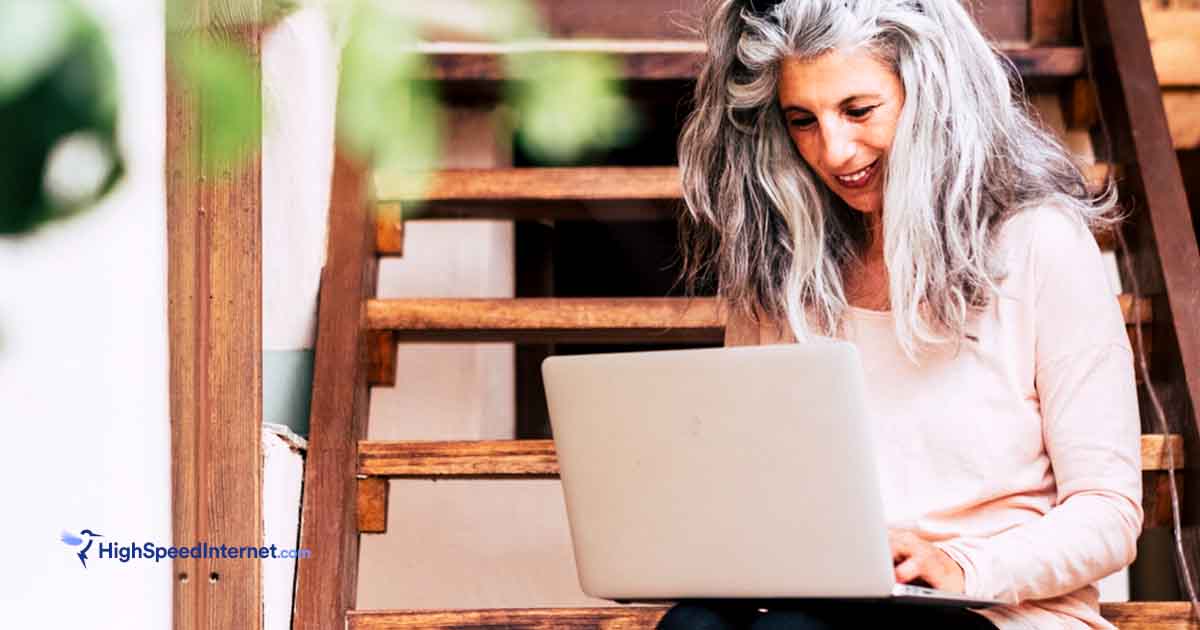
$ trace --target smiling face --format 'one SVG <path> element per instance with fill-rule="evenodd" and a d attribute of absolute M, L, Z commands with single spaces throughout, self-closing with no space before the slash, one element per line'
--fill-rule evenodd
<path fill-rule="evenodd" d="M 905 97 L 903 86 L 895 72 L 868 51 L 860 48 L 848 52 L 834 51 L 810 60 L 787 58 L 781 63 L 778 97 L 791 138 L 801 156 L 835 194 L 850 206 L 862 212 L 877 213 L 882 210 L 882 178 Z"/>

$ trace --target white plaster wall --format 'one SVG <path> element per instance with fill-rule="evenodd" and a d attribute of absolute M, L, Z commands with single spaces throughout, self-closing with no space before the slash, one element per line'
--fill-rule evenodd
<path fill-rule="evenodd" d="M 71 549 L 59 541 L 59 531 L 89 528 L 111 540 L 171 543 L 164 162 L 165 91 L 163 17 L 160 0 L 88 0 L 108 29 L 121 85 L 120 141 L 129 164 L 126 179 L 109 199 L 89 213 L 18 240 L 0 239 L 0 414 L 4 437 L 0 454 L 0 539 L 6 543 L 0 575 L 0 628 L 111 628 L 161 630 L 171 626 L 171 564 L 92 560 L 85 571 Z"/>

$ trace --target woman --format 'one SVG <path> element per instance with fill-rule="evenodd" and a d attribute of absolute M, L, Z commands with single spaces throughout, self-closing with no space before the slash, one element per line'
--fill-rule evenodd
<path fill-rule="evenodd" d="M 1098 613 L 1096 581 L 1132 562 L 1142 522 L 1138 412 L 1129 341 L 1090 228 L 1114 223 L 1114 190 L 1090 197 L 1084 176 L 1053 137 L 1031 121 L 1000 57 L 956 0 L 711 0 L 703 26 L 709 53 L 696 85 L 696 106 L 680 141 L 680 158 L 687 212 L 683 227 L 686 278 L 692 291 L 711 268 L 719 277 L 718 292 L 737 308 L 803 341 L 816 333 L 855 342 L 862 356 L 875 429 L 897 580 L 1004 601 L 1006 605 L 978 612 L 874 604 L 779 602 L 684 602 L 661 620 L 660 628 L 854 628 L 871 626 L 957 628 L 1113 628 Z"/>

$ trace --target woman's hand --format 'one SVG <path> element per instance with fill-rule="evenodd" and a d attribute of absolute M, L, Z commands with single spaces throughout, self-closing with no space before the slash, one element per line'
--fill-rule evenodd
<path fill-rule="evenodd" d="M 922 582 L 935 589 L 956 593 L 964 593 L 964 573 L 958 563 L 942 550 L 908 530 L 889 530 L 889 543 L 892 553 L 896 583 L 905 584 L 915 582 Z"/>

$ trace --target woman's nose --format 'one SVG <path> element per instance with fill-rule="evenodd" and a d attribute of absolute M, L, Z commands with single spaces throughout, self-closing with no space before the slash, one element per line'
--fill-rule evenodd
<path fill-rule="evenodd" d="M 846 124 L 842 121 L 836 121 L 822 126 L 823 131 L 824 159 L 827 168 L 835 170 L 853 165 L 851 163 L 857 152 L 857 139 L 855 135 L 853 126 Z"/>

